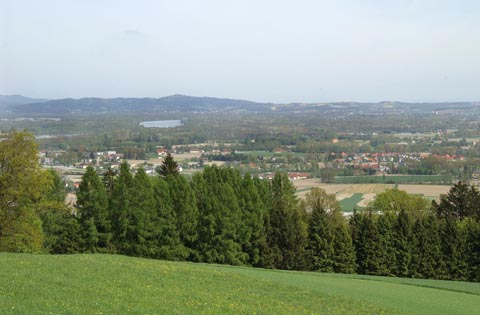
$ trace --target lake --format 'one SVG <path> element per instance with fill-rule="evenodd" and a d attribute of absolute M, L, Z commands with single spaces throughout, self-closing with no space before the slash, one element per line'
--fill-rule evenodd
<path fill-rule="evenodd" d="M 146 128 L 168 128 L 177 127 L 182 125 L 184 124 L 180 121 L 182 120 L 159 120 L 157 121 L 145 121 L 138 123 L 142 126 Z"/>

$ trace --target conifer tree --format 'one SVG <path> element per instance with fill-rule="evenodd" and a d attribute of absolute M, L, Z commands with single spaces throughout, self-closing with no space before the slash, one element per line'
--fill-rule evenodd
<path fill-rule="evenodd" d="M 357 256 L 357 269 L 359 273 L 376 275 L 380 274 L 381 268 L 381 261 L 379 258 L 379 250 L 380 238 L 377 225 L 374 219 L 374 215 L 370 212 L 360 213 L 355 212 L 352 221 L 352 226 L 353 240 Z"/>
<path fill-rule="evenodd" d="M 467 275 L 469 281 L 480 282 L 480 222 L 469 217 L 464 224 L 464 228 L 466 236 L 466 261 L 468 265 L 468 277 Z"/>
<path fill-rule="evenodd" d="M 341 215 L 340 206 L 337 201 L 335 195 L 328 195 L 323 189 L 317 188 L 313 188 L 310 192 L 306 194 L 305 201 L 305 208 L 310 214 L 308 233 L 309 240 L 307 250 L 308 252 L 310 268 L 320 271 L 329 272 L 333 271 L 334 265 L 334 234 L 335 228 L 344 225 L 344 221 Z M 337 244 L 338 248 L 341 245 Z"/>
<path fill-rule="evenodd" d="M 130 214 L 131 212 L 131 217 L 129 219 L 128 238 L 132 244 L 129 254 L 137 256 L 150 257 L 154 257 L 157 250 L 156 248 L 157 228 L 156 223 L 157 223 L 154 194 L 153 187 L 149 178 L 142 167 L 140 168 L 134 177 L 133 182 Z"/>
<path fill-rule="evenodd" d="M 350 234 L 345 224 L 335 226 L 333 234 L 333 253 L 332 257 L 333 265 L 333 271 L 339 273 L 354 273 L 356 269 L 356 257 L 355 252 Z"/>
<path fill-rule="evenodd" d="M 408 277 L 410 274 L 410 267 L 412 263 L 412 247 L 413 237 L 412 232 L 413 224 L 411 219 L 405 210 L 401 210 L 396 219 L 393 229 L 394 233 L 395 255 L 395 260 L 396 264 L 395 273 L 397 276 L 404 277 Z"/>
<path fill-rule="evenodd" d="M 308 245 L 307 249 L 308 253 L 309 263 L 311 270 L 326 272 L 332 272 L 334 264 L 333 257 L 334 253 L 333 242 L 333 230 L 331 225 L 330 225 L 326 211 L 323 207 L 313 207 L 311 214 L 308 229 Z"/>
<path fill-rule="evenodd" d="M 130 251 L 131 240 L 128 233 L 131 215 L 132 201 L 133 177 L 131 173 L 129 165 L 124 161 L 120 166 L 119 174 L 115 180 L 109 206 L 112 219 L 113 244 L 120 253 L 129 253 Z"/>
<path fill-rule="evenodd" d="M 412 275 L 417 278 L 424 278 L 435 279 L 444 277 L 443 272 L 440 238 L 438 232 L 438 224 L 433 216 L 430 215 L 417 220 L 413 229 L 414 240 L 412 266 Z"/>
<path fill-rule="evenodd" d="M 236 265 L 245 264 L 248 260 L 248 255 L 242 251 L 242 244 L 239 243 L 239 225 L 242 224 L 241 219 L 241 212 L 235 192 L 229 183 L 231 172 L 221 170 L 215 167 L 208 167 L 204 170 L 203 174 L 194 176 L 194 186 L 198 196 L 198 205 L 201 219 L 200 226 L 198 248 L 201 261 L 207 262 L 224 263 Z"/>
<path fill-rule="evenodd" d="M 256 185 L 249 174 L 246 174 L 243 178 L 241 186 L 241 192 L 239 200 L 242 215 L 243 229 L 241 229 L 242 237 L 241 236 L 243 251 L 249 255 L 248 264 L 255 266 L 261 266 L 261 253 L 266 244 L 264 225 L 265 206 L 257 191 Z"/>
<path fill-rule="evenodd" d="M 160 176 L 166 177 L 170 175 L 171 176 L 177 176 L 179 173 L 178 164 L 174 159 L 169 152 L 168 152 L 162 163 L 157 171 L 158 172 Z"/>
<path fill-rule="evenodd" d="M 83 234 L 89 236 L 88 245 L 88 251 L 97 251 L 98 248 L 102 248 L 106 249 L 109 245 L 111 238 L 111 225 L 108 212 L 108 201 L 106 192 L 104 187 L 94 168 L 92 166 L 88 166 L 85 173 L 82 178 L 77 195 L 77 209 L 79 221 L 83 231 Z M 94 240 L 98 240 L 97 244 L 92 243 Z M 93 227 L 95 227 L 95 232 L 93 232 Z"/>
<path fill-rule="evenodd" d="M 110 167 L 103 173 L 102 180 L 105 187 L 108 198 L 110 198 L 112 194 L 116 175 L 117 175 L 115 171 Z"/>
<path fill-rule="evenodd" d="M 154 224 L 158 225 L 157 243 L 156 247 L 157 249 L 155 256 L 156 258 L 181 261 L 187 259 L 189 256 L 190 252 L 180 240 L 180 236 L 177 228 L 176 213 L 173 209 L 170 193 L 170 189 L 166 180 L 160 177 L 156 177 L 154 180 L 154 195 L 156 207 L 157 219 Z"/>
<path fill-rule="evenodd" d="M 272 180 L 271 189 L 271 207 L 269 210 L 269 219 L 267 229 L 267 246 L 269 249 L 270 260 L 275 268 L 284 269 L 304 269 L 306 264 L 305 249 L 307 241 L 307 227 L 295 196 L 295 189 L 293 185 L 286 174 L 279 173 L 277 172 Z"/>
<path fill-rule="evenodd" d="M 395 221 L 395 215 L 391 213 L 385 213 L 377 217 L 376 224 L 379 238 L 378 251 L 377 250 L 378 268 L 376 274 L 383 275 L 394 275 L 396 272 L 396 254 L 394 230 Z"/>
<path fill-rule="evenodd" d="M 83 222 L 82 226 L 83 232 L 83 238 L 84 250 L 88 252 L 94 253 L 97 252 L 98 244 L 99 240 L 98 236 L 98 232 L 94 222 L 94 218 L 90 216 L 90 218 Z"/>
<path fill-rule="evenodd" d="M 468 267 L 465 258 L 465 248 L 466 244 L 465 240 L 465 236 L 458 227 L 457 220 L 452 216 L 446 216 L 440 223 L 439 234 L 441 242 L 442 256 L 443 265 L 446 279 L 457 280 L 466 280 L 467 275 L 466 272 Z"/>
<path fill-rule="evenodd" d="M 253 182 L 257 191 L 259 198 L 262 202 L 264 210 L 261 225 L 262 223 L 262 227 L 259 245 L 259 260 L 257 266 L 267 268 L 273 268 L 274 266 L 267 243 L 267 233 L 269 225 L 269 209 L 271 209 L 271 188 L 268 181 L 261 179 L 257 177 L 253 177 Z"/>
<path fill-rule="evenodd" d="M 457 182 L 450 190 L 446 196 L 442 196 L 439 205 L 434 201 L 432 202 L 433 208 L 437 211 L 437 215 L 441 217 L 452 216 L 460 220 L 467 217 L 473 217 L 480 218 L 480 193 L 472 184 L 470 187 L 466 184 L 462 182 Z"/>
<path fill-rule="evenodd" d="M 191 250 L 193 251 L 195 243 L 198 237 L 197 226 L 198 228 L 198 215 L 199 215 L 196 201 L 195 192 L 187 181 L 183 176 L 174 176 L 169 175 L 165 178 L 169 186 L 170 198 L 172 209 L 175 211 L 176 223 L 181 243 Z"/>

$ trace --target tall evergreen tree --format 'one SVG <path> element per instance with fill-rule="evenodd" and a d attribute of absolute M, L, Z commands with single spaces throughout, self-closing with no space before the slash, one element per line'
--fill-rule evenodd
<path fill-rule="evenodd" d="M 202 174 L 194 177 L 194 184 L 196 192 L 199 193 L 198 205 L 202 220 L 200 226 L 200 237 L 197 248 L 199 249 L 201 261 L 208 262 L 224 263 L 236 265 L 244 264 L 248 262 L 248 255 L 242 251 L 242 244 L 239 243 L 240 237 L 239 225 L 241 225 L 241 212 L 235 191 L 230 184 L 232 173 L 215 167 L 207 167 Z"/>
<path fill-rule="evenodd" d="M 457 182 L 450 190 L 446 196 L 442 196 L 439 205 L 434 201 L 432 204 L 434 209 L 437 211 L 437 215 L 441 217 L 452 216 L 460 220 L 466 217 L 475 217 L 480 220 L 480 193 L 472 184 L 470 187 L 466 184 L 462 182 Z"/>
<path fill-rule="evenodd" d="M 441 245 L 438 230 L 438 224 L 433 216 L 430 215 L 417 220 L 413 229 L 414 240 L 412 266 L 411 270 L 414 277 L 435 279 L 444 277 L 442 262 Z"/>
<path fill-rule="evenodd" d="M 404 277 L 408 277 L 410 274 L 410 268 L 412 261 L 412 248 L 413 236 L 412 232 L 413 224 L 411 219 L 407 212 L 402 209 L 397 216 L 396 221 L 393 228 L 394 233 L 395 255 L 395 260 L 396 264 L 395 273 L 397 276 Z"/>
<path fill-rule="evenodd" d="M 160 176 L 166 177 L 170 175 L 171 176 L 177 176 L 179 173 L 178 164 L 171 155 L 170 153 L 167 153 L 167 155 L 164 159 L 162 163 L 157 171 L 158 172 Z"/>
<path fill-rule="evenodd" d="M 176 223 L 181 243 L 191 250 L 193 250 L 198 236 L 197 227 L 198 229 L 198 215 L 199 215 L 196 201 L 195 192 L 187 181 L 183 176 L 174 176 L 168 175 L 166 179 L 169 186 L 170 198 L 173 210 L 175 211 Z"/>
<path fill-rule="evenodd" d="M 353 241 L 357 255 L 356 254 L 357 262 L 357 271 L 362 274 L 368 274 L 377 275 L 382 274 L 382 262 L 379 255 L 380 237 L 377 225 L 375 221 L 374 214 L 370 212 L 362 213 L 355 212 L 351 222 L 352 222 L 352 235 Z"/>
<path fill-rule="evenodd" d="M 77 195 L 77 213 L 81 227 L 85 236 L 89 235 L 88 248 L 89 251 L 96 251 L 100 248 L 106 249 L 109 245 L 111 238 L 111 224 L 108 212 L 108 201 L 106 192 L 103 184 L 92 166 L 88 166 L 85 173 L 82 178 Z M 94 240 L 97 240 L 98 244 L 94 244 Z"/>
<path fill-rule="evenodd" d="M 144 169 L 140 168 L 134 177 L 132 190 L 131 205 L 128 232 L 129 236 L 127 237 L 132 243 L 129 254 L 137 256 L 150 257 L 154 257 L 157 251 L 156 242 L 158 232 L 156 223 L 157 221 L 153 186 Z"/>
<path fill-rule="evenodd" d="M 171 198 L 169 185 L 165 179 L 157 176 L 154 180 L 154 193 L 157 215 L 157 219 L 154 224 L 158 225 L 157 244 L 157 251 L 155 255 L 156 258 L 171 260 L 177 260 L 181 261 L 187 259 L 190 254 L 190 250 L 181 242 L 179 233 L 177 226 L 176 212 L 174 211 Z"/>
<path fill-rule="evenodd" d="M 269 217 L 267 229 L 267 246 L 270 250 L 269 255 L 274 267 L 281 269 L 304 269 L 306 264 L 305 249 L 307 241 L 307 225 L 303 220 L 304 216 L 302 214 L 295 195 L 295 189 L 293 185 L 286 174 L 279 173 L 277 172 L 272 180 L 271 189 L 271 207 L 269 210 Z"/>
<path fill-rule="evenodd" d="M 109 206 L 110 208 L 113 237 L 112 241 L 117 251 L 121 253 L 129 253 L 130 251 L 131 240 L 128 233 L 130 223 L 132 204 L 133 177 L 131 173 L 129 165 L 124 161 L 120 166 L 119 176 L 115 180 Z"/>
<path fill-rule="evenodd" d="M 240 207 L 242 212 L 242 228 L 240 229 L 241 237 L 240 236 L 243 251 L 249 255 L 248 265 L 261 266 L 261 253 L 266 244 L 265 232 L 264 227 L 265 206 L 257 191 L 256 185 L 249 174 L 246 174 L 243 178 L 241 185 L 241 192 L 239 198 Z"/>
<path fill-rule="evenodd" d="M 108 167 L 108 168 L 103 174 L 102 180 L 106 190 L 108 198 L 110 198 L 112 194 L 115 180 L 115 178 L 117 174 L 111 167 Z"/>
<path fill-rule="evenodd" d="M 379 241 L 377 253 L 378 260 L 379 264 L 378 267 L 377 274 L 382 275 L 394 275 L 396 272 L 396 254 L 394 229 L 395 221 L 395 215 L 391 213 L 385 213 L 377 217 L 376 224 L 378 231 L 379 237 Z"/>
<path fill-rule="evenodd" d="M 439 234 L 441 242 L 442 256 L 442 260 L 446 279 L 459 280 L 466 280 L 467 274 L 466 275 L 467 265 L 465 258 L 465 248 L 466 244 L 464 235 L 458 227 L 457 220 L 452 216 L 446 216 L 440 223 Z"/>
<path fill-rule="evenodd" d="M 354 273 L 356 269 L 356 257 L 355 252 L 350 234 L 345 224 L 335 226 L 333 234 L 333 254 L 332 258 L 333 264 L 333 271 L 339 273 Z"/>
<path fill-rule="evenodd" d="M 466 238 L 466 260 L 468 267 L 468 274 L 467 276 L 469 281 L 480 282 L 480 225 L 479 221 L 474 220 L 470 218 L 466 220 L 463 224 L 463 228 L 465 232 Z"/>
<path fill-rule="evenodd" d="M 325 192 L 317 188 L 313 188 L 306 196 L 306 202 L 307 210 L 311 212 L 308 228 L 308 245 L 307 247 L 309 263 L 311 270 L 326 272 L 332 272 L 334 265 L 333 257 L 334 253 L 333 242 L 334 237 L 333 232 L 334 228 L 329 220 L 327 211 L 321 200 L 324 196 Z"/>

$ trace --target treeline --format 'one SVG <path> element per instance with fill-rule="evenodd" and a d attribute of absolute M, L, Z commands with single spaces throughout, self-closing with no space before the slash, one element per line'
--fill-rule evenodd
<path fill-rule="evenodd" d="M 126 163 L 121 164 L 119 171 L 115 172 L 110 169 L 100 176 L 93 167 L 88 167 L 79 188 L 77 204 L 74 213 L 64 206 L 63 184 L 56 173 L 43 171 L 39 167 L 35 142 L 32 134 L 12 132 L 0 140 L 0 251 L 27 252 L 45 251 L 60 254 L 84 252 L 115 253 L 149 258 L 251 266 L 269 268 L 429 278 L 480 281 L 480 194 L 476 188 L 459 182 L 439 203 L 428 204 L 425 199 L 396 190 L 390 190 L 378 195 L 368 211 L 356 212 L 348 222 L 343 218 L 335 195 L 328 195 L 322 189 L 313 188 L 302 201 L 295 197 L 295 188 L 286 174 L 276 173 L 272 181 L 240 175 L 239 171 L 228 168 L 208 167 L 202 172 L 196 173 L 190 181 L 178 174 L 176 163 L 169 156 L 158 170 L 158 176 L 149 177 L 142 168 L 134 174 Z"/>
<path fill-rule="evenodd" d="M 344 219 L 334 195 L 329 195 L 317 188 L 310 191 L 301 202 L 295 196 L 295 188 L 285 174 L 277 173 L 272 181 L 243 176 L 238 171 L 228 168 L 207 167 L 204 172 L 195 174 L 190 182 L 181 176 L 172 175 L 148 177 L 141 168 L 134 176 L 126 164 L 122 164 L 117 175 L 109 173 L 100 178 L 93 168 L 88 168 L 81 184 L 78 196 L 77 216 L 82 236 L 80 251 L 117 253 L 151 258 L 252 266 L 270 268 L 410 277 L 480 281 L 480 195 L 476 189 L 461 183 L 455 185 L 447 196 L 429 210 L 424 199 L 393 190 L 380 195 L 377 202 L 367 211 L 355 212 L 349 223 Z"/>

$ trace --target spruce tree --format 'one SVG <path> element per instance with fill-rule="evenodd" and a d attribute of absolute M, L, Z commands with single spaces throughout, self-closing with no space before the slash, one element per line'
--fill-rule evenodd
<path fill-rule="evenodd" d="M 154 257 L 157 250 L 156 247 L 156 240 L 158 232 L 156 224 L 157 222 L 154 193 L 153 187 L 150 179 L 143 168 L 140 168 L 134 177 L 132 191 L 130 215 L 128 230 L 129 237 L 127 237 L 132 243 L 129 254 L 137 256 L 148 257 Z"/>
<path fill-rule="evenodd" d="M 164 159 L 162 163 L 157 171 L 159 175 L 164 177 L 171 176 L 175 176 L 179 175 L 178 163 L 174 160 L 170 153 L 167 153 L 167 155 Z"/>
<path fill-rule="evenodd" d="M 466 248 L 466 261 L 468 265 L 468 275 L 467 277 L 469 281 L 480 282 L 480 222 L 469 218 L 464 223 L 464 227 L 467 247 Z"/>
<path fill-rule="evenodd" d="M 334 232 L 336 228 L 344 225 L 344 221 L 340 211 L 340 206 L 337 201 L 335 195 L 329 195 L 322 189 L 318 188 L 314 188 L 306 194 L 305 201 L 305 205 L 306 211 L 310 213 L 308 232 L 308 238 L 309 238 L 307 250 L 309 259 L 309 264 L 311 269 L 320 271 L 329 272 L 333 271 L 334 265 Z"/>
<path fill-rule="evenodd" d="M 305 269 L 306 262 L 305 251 L 308 236 L 306 223 L 303 220 L 304 216 L 301 212 L 295 193 L 295 188 L 286 174 L 276 172 L 271 184 L 271 207 L 269 210 L 269 219 L 267 229 L 267 245 L 270 251 L 271 259 L 275 268 L 284 269 Z"/>
<path fill-rule="evenodd" d="M 88 166 L 85 173 L 82 178 L 77 195 L 77 215 L 84 235 L 90 235 L 90 240 L 88 241 L 89 251 L 96 251 L 100 248 L 103 248 L 102 252 L 109 247 L 111 238 L 111 224 L 108 211 L 108 198 L 103 184 L 95 170 L 92 166 Z M 98 240 L 98 244 L 92 244 L 93 240 Z M 95 232 L 93 232 L 93 227 L 95 227 Z"/>
<path fill-rule="evenodd" d="M 314 207 L 312 210 L 308 227 L 308 245 L 307 247 L 309 263 L 311 270 L 326 272 L 332 272 L 334 264 L 333 257 L 334 252 L 333 243 L 333 231 L 328 219 L 328 216 L 325 209 L 321 207 Z"/>
<path fill-rule="evenodd" d="M 395 274 L 400 277 L 407 277 L 411 275 L 410 269 L 412 262 L 412 247 L 413 237 L 412 232 L 413 224 L 411 219 L 407 212 L 402 209 L 397 216 L 396 221 L 393 228 L 394 233 L 395 255 L 396 268 L 395 269 Z"/>
<path fill-rule="evenodd" d="M 204 262 L 217 263 L 224 263 L 236 265 L 246 264 L 248 261 L 248 255 L 242 251 L 241 237 L 239 228 L 242 224 L 242 219 L 241 212 L 237 197 L 233 188 L 230 184 L 232 172 L 214 167 L 206 167 L 203 173 L 195 176 L 193 181 L 195 189 L 199 197 L 198 204 L 201 219 L 199 233 L 200 236 L 197 245 L 199 252 L 200 260 Z"/>
<path fill-rule="evenodd" d="M 113 237 L 112 241 L 118 252 L 126 254 L 130 252 L 131 243 L 135 240 L 129 239 L 128 231 L 130 223 L 132 204 L 133 177 L 131 173 L 129 165 L 124 161 L 120 166 L 119 174 L 115 180 L 109 206 L 111 215 Z"/>
<path fill-rule="evenodd" d="M 196 201 L 195 192 L 187 181 L 183 176 L 174 176 L 170 175 L 166 177 L 169 188 L 171 205 L 175 213 L 177 229 L 181 243 L 191 250 L 193 251 L 198 235 L 197 229 L 198 227 L 198 215 L 199 215 Z"/>
<path fill-rule="evenodd" d="M 444 276 L 443 272 L 441 246 L 438 230 L 438 224 L 433 216 L 430 215 L 417 220 L 413 229 L 414 240 L 412 266 L 411 268 L 412 274 L 415 278 L 423 278 L 436 279 L 441 278 Z"/>
<path fill-rule="evenodd" d="M 466 275 L 467 265 L 465 258 L 465 248 L 466 244 L 464 235 L 458 226 L 457 220 L 452 216 L 446 216 L 440 223 L 439 234 L 441 242 L 442 256 L 443 265 L 445 273 L 445 279 L 456 280 L 466 280 L 467 274 Z"/>
<path fill-rule="evenodd" d="M 117 174 L 110 166 L 103 174 L 102 179 L 104 185 L 107 193 L 108 198 L 110 198 L 112 194 L 113 190 L 114 182 L 115 182 L 115 178 Z"/>
<path fill-rule="evenodd" d="M 265 206 L 258 193 L 254 181 L 249 174 L 245 174 L 241 183 L 241 190 L 239 200 L 242 216 L 241 220 L 243 224 L 240 229 L 241 237 L 241 244 L 244 252 L 248 254 L 248 265 L 261 266 L 261 252 L 266 243 L 264 227 Z"/>
<path fill-rule="evenodd" d="M 190 250 L 186 248 L 182 242 L 181 243 L 179 232 L 177 228 L 176 212 L 174 211 L 170 194 L 170 189 L 166 180 L 160 177 L 156 177 L 154 180 L 154 194 L 156 209 L 156 215 L 157 219 L 154 223 L 157 225 L 158 231 L 156 243 L 156 249 L 155 258 L 180 261 L 187 259 L 190 253 Z"/>
<path fill-rule="evenodd" d="M 332 257 L 333 265 L 333 271 L 337 273 L 354 273 L 356 269 L 356 257 L 355 252 L 350 234 L 345 224 L 335 226 L 333 234 L 333 253 Z"/>
<path fill-rule="evenodd" d="M 390 276 L 396 274 L 396 253 L 394 229 L 395 221 L 395 215 L 391 213 L 385 213 L 377 217 L 376 224 L 378 232 L 379 240 L 377 255 L 379 263 L 377 273 L 379 275 L 388 275 Z"/>
<path fill-rule="evenodd" d="M 437 215 L 441 217 L 452 216 L 460 220 L 467 217 L 473 217 L 480 218 L 480 193 L 472 184 L 470 187 L 466 184 L 462 182 L 457 182 L 450 190 L 446 196 L 442 196 L 439 205 L 434 201 L 432 204 L 434 209 L 437 211 Z"/>
<path fill-rule="evenodd" d="M 83 230 L 83 238 L 84 250 L 88 252 L 93 253 L 97 252 L 98 243 L 99 241 L 97 228 L 96 228 L 93 217 L 90 217 L 90 218 L 83 222 L 82 226 Z"/>
<path fill-rule="evenodd" d="M 371 212 L 361 213 L 355 212 L 351 222 L 352 226 L 352 237 L 357 256 L 356 254 L 357 262 L 357 271 L 362 274 L 367 274 L 378 275 L 382 273 L 383 269 L 381 265 L 382 263 L 380 251 L 380 237 L 374 216 Z"/>

